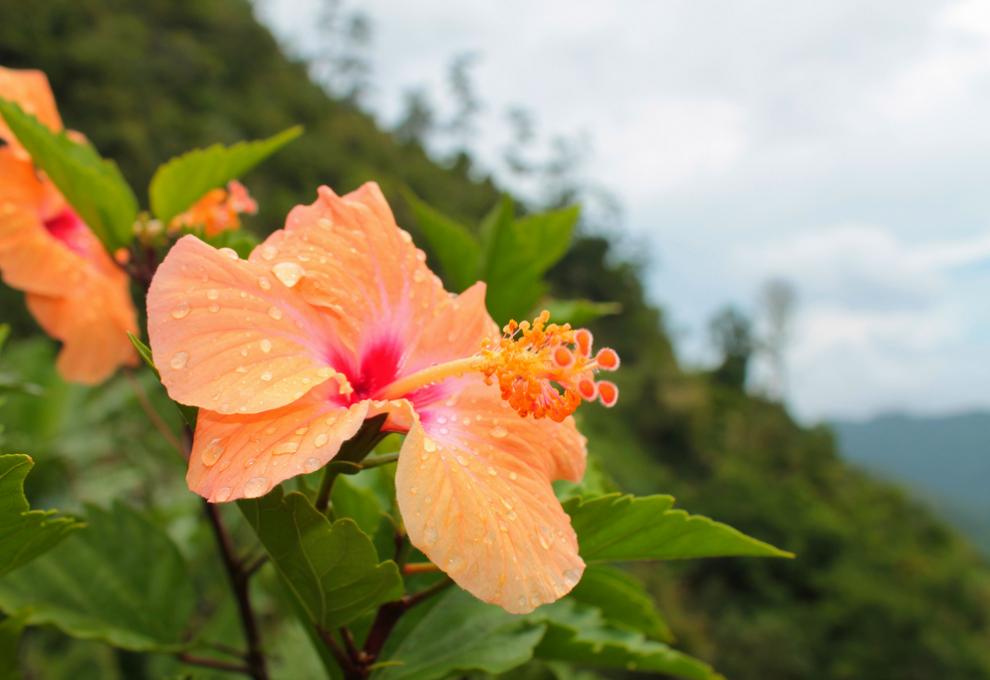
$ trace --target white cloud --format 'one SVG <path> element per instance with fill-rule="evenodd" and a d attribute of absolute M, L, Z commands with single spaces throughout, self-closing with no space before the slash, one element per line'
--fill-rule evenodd
<path fill-rule="evenodd" d="M 423 84 L 442 106 L 446 101 L 444 72 L 452 56 L 469 49 L 482 55 L 475 82 L 485 101 L 476 153 L 494 168 L 507 132 L 500 115 L 513 103 L 531 108 L 546 134 L 590 133 L 595 151 L 587 173 L 619 194 L 636 241 L 654 244 L 656 265 L 647 273 L 651 289 L 667 308 L 687 359 L 704 357 L 704 322 L 722 303 L 748 303 L 767 276 L 784 274 L 800 283 L 803 305 L 790 392 L 803 415 L 865 413 L 893 406 L 935 410 L 990 402 L 985 348 L 990 345 L 990 312 L 987 307 L 990 201 L 986 199 L 990 164 L 990 7 L 984 0 L 934 0 L 730 3 L 708 0 L 594 2 L 550 0 L 536 4 L 524 0 L 402 3 L 368 0 L 359 5 L 374 21 L 375 108 L 383 120 L 395 120 L 404 88 Z M 259 12 L 304 51 L 319 40 L 312 26 L 317 0 L 259 0 Z"/>

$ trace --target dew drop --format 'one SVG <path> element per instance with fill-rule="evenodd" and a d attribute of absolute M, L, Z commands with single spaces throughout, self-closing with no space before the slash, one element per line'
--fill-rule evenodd
<path fill-rule="evenodd" d="M 409 493 L 414 496 L 418 494 L 418 487 L 414 486 L 413 486 L 409 488 Z"/>
<path fill-rule="evenodd" d="M 462 563 L 462 559 L 455 555 L 450 557 L 447 566 L 447 571 L 451 571 L 457 569 Z"/>
<path fill-rule="evenodd" d="M 275 306 L 273 306 L 268 309 L 268 314 L 272 319 L 279 320 L 282 318 L 283 314 L 281 309 Z"/>
<path fill-rule="evenodd" d="M 215 313 L 219 312 L 220 308 L 220 306 L 216 303 L 212 303 L 214 304 L 209 305 L 208 309 L 211 313 Z"/>
<path fill-rule="evenodd" d="M 188 303 L 183 301 L 178 304 L 171 312 L 171 316 L 175 319 L 180 319 L 184 318 L 188 315 L 190 311 L 190 307 Z"/>
<path fill-rule="evenodd" d="M 189 357 L 188 352 L 180 351 L 174 354 L 170 360 L 170 366 L 174 369 L 183 369 L 187 364 Z"/>
<path fill-rule="evenodd" d="M 276 263 L 272 268 L 274 275 L 285 285 L 290 288 L 296 285 L 303 276 L 304 272 L 303 268 L 298 264 L 290 261 Z"/>
<path fill-rule="evenodd" d="M 319 433 L 315 438 L 313 444 L 318 448 L 326 445 L 329 439 L 328 435 L 324 433 Z"/>
<path fill-rule="evenodd" d="M 498 475 L 498 471 L 493 467 L 492 466 L 488 466 L 486 470 L 487 474 L 493 477 Z"/>
<path fill-rule="evenodd" d="M 298 442 L 290 441 L 283 442 L 272 448 L 272 455 L 278 456 L 279 455 L 284 455 L 294 453 L 298 450 L 299 446 Z"/>
<path fill-rule="evenodd" d="M 225 502 L 230 498 L 232 491 L 230 487 L 221 487 L 216 493 L 214 497 L 214 502 Z"/>
<path fill-rule="evenodd" d="M 469 461 L 462 455 L 458 454 L 456 457 L 457 462 L 461 465 L 463 466 L 467 466 L 469 465 Z"/>
<path fill-rule="evenodd" d="M 404 242 L 408 243 L 412 243 L 412 236 L 406 230 L 400 229 L 399 232 L 400 237 Z"/>
<path fill-rule="evenodd" d="M 518 598 L 517 602 L 519 607 L 524 609 L 527 605 L 527 600 L 526 596 L 522 595 L 521 594 Z"/>
<path fill-rule="evenodd" d="M 261 374 L 260 379 L 263 381 L 268 382 L 272 380 L 273 376 L 271 372 L 266 371 Z"/>
<path fill-rule="evenodd" d="M 219 299 L 219 291 L 215 289 L 210 289 L 207 293 L 207 298 L 211 300 L 215 300 Z"/>
<path fill-rule="evenodd" d="M 500 426 L 494 426 L 490 431 L 490 436 L 497 438 L 504 438 L 508 433 L 504 427 Z"/>
<path fill-rule="evenodd" d="M 269 353 L 272 348 L 272 343 L 269 339 L 265 338 L 259 342 L 261 351 L 264 353 Z"/>
<path fill-rule="evenodd" d="M 317 223 L 321 228 L 328 229 L 332 228 L 332 223 L 330 219 L 326 218 L 320 218 Z"/>
<path fill-rule="evenodd" d="M 305 460 L 303 464 L 303 469 L 306 473 L 310 473 L 314 472 L 320 468 L 321 465 L 320 460 L 314 457 L 310 457 Z"/>
<path fill-rule="evenodd" d="M 269 488 L 269 480 L 265 477 L 258 476 L 260 477 L 253 477 L 246 482 L 244 488 L 244 494 L 246 498 L 256 498 L 265 494 Z"/>
<path fill-rule="evenodd" d="M 517 473 L 513 471 L 509 473 L 509 479 L 515 481 L 518 477 Z"/>
<path fill-rule="evenodd" d="M 421 269 L 417 269 L 413 274 L 413 278 L 414 282 L 419 283 L 425 280 L 426 275 Z"/>
<path fill-rule="evenodd" d="M 263 276 L 258 279 L 259 287 L 263 290 L 267 291 L 271 289 L 271 282 L 267 277 Z"/>
<path fill-rule="evenodd" d="M 568 587 L 572 587 L 576 585 L 580 579 L 580 575 L 577 570 L 573 569 L 566 569 L 563 574 L 563 578 L 565 583 Z"/>
<path fill-rule="evenodd" d="M 305 426 L 298 428 L 295 432 L 296 435 L 304 435 L 308 432 L 309 428 Z"/>
<path fill-rule="evenodd" d="M 208 467 L 213 466 L 220 458 L 223 455 L 224 451 L 221 438 L 212 438 L 209 442 L 200 457 L 203 464 Z"/>
<path fill-rule="evenodd" d="M 244 366 L 239 366 L 234 370 L 238 373 L 242 374 L 247 372 L 249 370 Z"/>
<path fill-rule="evenodd" d="M 274 246 L 268 245 L 264 245 L 261 249 L 260 253 L 262 258 L 268 261 L 272 261 L 277 254 L 277 250 Z"/>
<path fill-rule="evenodd" d="M 427 544 L 432 545 L 438 542 L 439 536 L 437 530 L 434 526 L 430 525 L 426 527 L 425 534 L 425 539 Z"/>
<path fill-rule="evenodd" d="M 425 451 L 429 452 L 433 452 L 437 450 L 436 444 L 433 440 L 429 438 L 425 438 L 423 443 L 423 447 Z"/>

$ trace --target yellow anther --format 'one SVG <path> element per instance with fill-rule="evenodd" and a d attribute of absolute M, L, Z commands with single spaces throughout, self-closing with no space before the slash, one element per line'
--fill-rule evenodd
<path fill-rule="evenodd" d="M 482 371 L 489 382 L 497 381 L 503 398 L 522 416 L 532 415 L 536 418 L 548 417 L 560 422 L 573 412 L 582 401 L 599 398 L 613 406 L 619 391 L 609 382 L 604 394 L 600 393 L 594 379 L 596 370 L 615 370 L 619 364 L 618 355 L 608 347 L 592 357 L 592 334 L 585 329 L 573 330 L 569 324 L 549 324 L 549 313 L 545 309 L 532 323 L 511 321 L 503 328 L 503 336 L 496 341 L 489 342 L 482 352 Z"/>

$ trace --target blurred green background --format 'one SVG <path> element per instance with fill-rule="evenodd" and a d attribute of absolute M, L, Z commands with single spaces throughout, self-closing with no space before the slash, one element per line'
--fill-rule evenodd
<path fill-rule="evenodd" d="M 721 363 L 711 371 L 685 370 L 675 358 L 663 312 L 645 298 L 641 264 L 619 254 L 601 226 L 586 220 L 571 250 L 549 274 L 553 291 L 563 297 L 618 302 L 622 312 L 591 324 L 598 343 L 616 348 L 624 361 L 618 380 L 623 395 L 614 411 L 586 407 L 580 416 L 596 465 L 622 489 L 639 493 L 668 492 L 692 512 L 707 514 L 799 555 L 794 561 L 727 559 L 634 568 L 647 580 L 683 649 L 711 662 L 730 679 L 917 679 L 990 677 L 990 567 L 974 548 L 921 502 L 841 460 L 832 429 L 797 425 L 781 402 L 746 391 L 746 371 L 760 343 L 748 318 L 726 312 L 712 325 Z M 416 234 L 416 223 L 402 190 L 409 189 L 432 207 L 473 226 L 500 200 L 500 189 L 463 150 L 433 158 L 424 150 L 413 118 L 397 129 L 385 129 L 345 95 L 333 97 L 311 81 L 307 65 L 287 58 L 244 0 L 48 0 L 33 3 L 0 0 L 0 65 L 45 70 L 68 126 L 85 132 L 105 156 L 116 159 L 134 186 L 145 186 L 158 163 L 191 147 L 265 136 L 300 122 L 306 134 L 245 179 L 262 210 L 249 226 L 261 235 L 278 227 L 291 205 L 311 201 L 320 183 L 344 192 L 370 179 L 380 182 L 402 224 Z M 54 350 L 25 313 L 21 295 L 2 289 L 3 320 L 14 323 L 14 339 L 0 361 L 18 367 L 46 389 L 44 397 L 13 396 L 0 409 L 3 451 L 28 451 L 39 463 L 28 489 L 40 504 L 70 509 L 81 500 L 105 504 L 122 497 L 156 508 L 181 546 L 200 540 L 203 529 L 192 524 L 194 501 L 181 484 L 183 470 L 147 426 L 123 377 L 94 390 L 66 386 L 49 369 Z M 27 639 L 26 664 L 39 677 L 162 677 L 175 670 L 105 648 L 36 631 Z M 565 170 L 545 175 L 546 198 L 533 210 L 566 205 L 575 197 Z M 278 637 L 283 659 L 306 643 L 295 630 Z M 861 459 L 890 441 L 857 434 Z M 173 417 L 154 382 L 142 386 L 166 417 Z"/>

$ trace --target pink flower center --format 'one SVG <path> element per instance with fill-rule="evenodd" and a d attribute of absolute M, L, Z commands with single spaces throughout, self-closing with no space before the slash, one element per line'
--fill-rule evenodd
<path fill-rule="evenodd" d="M 44 226 L 50 235 L 75 253 L 87 256 L 91 242 L 88 228 L 75 212 L 68 207 L 51 217 L 44 220 Z"/>

